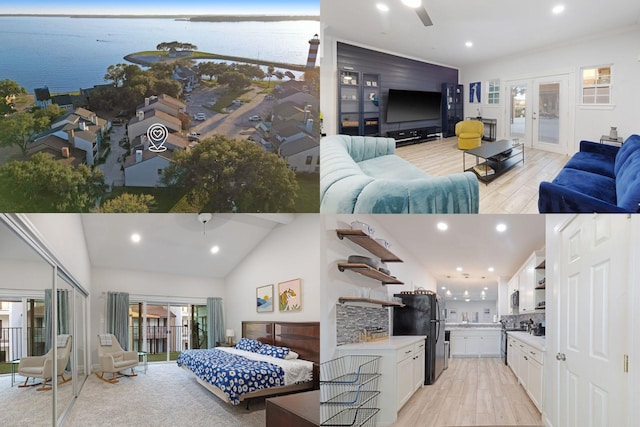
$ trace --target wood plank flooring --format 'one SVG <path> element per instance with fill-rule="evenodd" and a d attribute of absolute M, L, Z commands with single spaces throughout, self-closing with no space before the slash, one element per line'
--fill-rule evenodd
<path fill-rule="evenodd" d="M 443 372 L 434 385 L 424 387 L 417 391 L 399 412 L 395 427 L 492 426 L 543 426 L 541 416 L 509 368 L 504 363 L 502 358 L 451 358 L 449 362 L 449 368 Z"/>
<path fill-rule="evenodd" d="M 568 160 L 569 156 L 529 148 L 525 148 L 525 164 L 520 163 L 487 185 L 480 181 L 480 213 L 501 213 L 512 214 L 537 213 L 538 189 L 540 181 L 551 181 L 559 172 Z M 461 172 L 463 168 L 463 152 L 457 148 L 457 138 L 454 137 L 405 146 L 397 148 L 396 154 L 431 175 L 442 176 Z M 475 161 L 473 156 L 467 154 L 466 160 L 468 167 Z"/>

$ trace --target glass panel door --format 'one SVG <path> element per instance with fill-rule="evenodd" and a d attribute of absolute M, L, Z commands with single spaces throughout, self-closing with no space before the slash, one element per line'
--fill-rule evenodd
<path fill-rule="evenodd" d="M 566 131 L 568 95 L 568 76 L 552 76 L 547 78 L 538 78 L 533 81 L 535 103 L 533 110 L 533 148 L 562 153 L 566 151 L 567 142 Z"/>
<path fill-rule="evenodd" d="M 509 132 L 510 139 L 517 140 L 521 143 L 526 143 L 528 139 L 529 120 L 527 115 L 529 109 L 527 103 L 528 84 L 525 82 L 509 82 L 508 86 L 509 90 L 509 121 L 510 125 Z"/>

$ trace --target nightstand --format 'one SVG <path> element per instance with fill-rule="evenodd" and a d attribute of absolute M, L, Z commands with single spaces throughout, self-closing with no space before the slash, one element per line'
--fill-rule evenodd
<path fill-rule="evenodd" d="M 219 347 L 236 347 L 234 346 L 238 343 L 233 343 L 229 344 L 229 343 L 225 341 L 226 342 L 218 342 L 215 344 Z"/>

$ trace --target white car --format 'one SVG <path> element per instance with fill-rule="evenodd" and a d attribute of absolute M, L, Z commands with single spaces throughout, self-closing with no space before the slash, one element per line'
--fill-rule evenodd
<path fill-rule="evenodd" d="M 249 121 L 261 121 L 261 117 L 258 115 L 253 115 L 249 117 Z"/>
<path fill-rule="evenodd" d="M 202 121 L 206 120 L 206 117 L 204 113 L 198 113 L 194 115 L 195 120 Z"/>
<path fill-rule="evenodd" d="M 237 100 L 233 100 L 232 103 L 232 104 L 237 105 L 243 104 L 243 101 L 236 99 Z"/>

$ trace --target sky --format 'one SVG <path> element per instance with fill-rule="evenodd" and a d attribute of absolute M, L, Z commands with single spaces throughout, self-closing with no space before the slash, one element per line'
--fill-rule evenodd
<path fill-rule="evenodd" d="M 62 2 L 55 2 L 40 0 L 26 0 L 22 2 L 15 2 L 8 0 L 0 0 L 0 14 L 79 14 L 83 15 L 102 14 L 129 14 L 160 15 L 164 14 L 183 15 L 257 14 L 278 15 L 319 15 L 320 0 L 186 0 L 179 1 L 173 0 L 96 0 L 90 1 L 82 0 L 66 0 Z"/>

